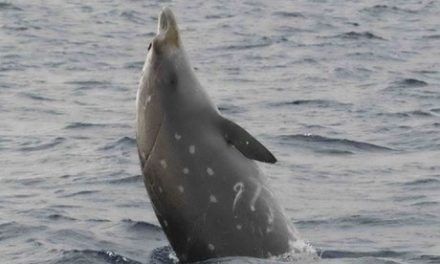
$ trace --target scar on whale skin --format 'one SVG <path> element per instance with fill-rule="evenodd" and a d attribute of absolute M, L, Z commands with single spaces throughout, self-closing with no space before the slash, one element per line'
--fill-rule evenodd
<path fill-rule="evenodd" d="M 236 193 L 235 197 L 233 202 L 232 211 L 235 211 L 237 203 L 241 197 L 242 194 L 244 190 L 244 184 L 241 182 L 237 182 L 233 187 L 233 189 Z"/>

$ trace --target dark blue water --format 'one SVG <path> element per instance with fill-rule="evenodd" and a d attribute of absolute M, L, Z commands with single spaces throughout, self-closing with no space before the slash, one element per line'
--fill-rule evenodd
<path fill-rule="evenodd" d="M 435 0 L 355 1 L 318 0 L 308 1 L 180 1 L 108 0 L 84 1 L 76 0 L 56 1 L 0 0 L 0 254 L 2 263 L 162 263 L 170 260 L 164 247 L 167 242 L 156 220 L 142 182 L 134 138 L 136 90 L 148 43 L 156 31 L 157 15 L 164 5 L 170 6 L 176 14 L 183 36 L 183 41 L 200 80 L 223 113 L 246 128 L 274 152 L 279 161 L 276 165 L 262 165 L 281 203 L 305 240 L 310 241 L 322 257 L 321 263 L 440 263 L 440 15 L 440 2 Z M 218 262 L 235 263 L 259 263 L 252 259 L 225 259 Z"/>

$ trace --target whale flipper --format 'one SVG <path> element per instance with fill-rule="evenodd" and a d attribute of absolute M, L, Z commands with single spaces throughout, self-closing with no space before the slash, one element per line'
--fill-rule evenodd
<path fill-rule="evenodd" d="M 225 138 L 228 143 L 232 145 L 242 153 L 247 158 L 263 162 L 270 163 L 276 163 L 277 160 L 273 154 L 261 143 L 250 134 L 243 128 L 237 124 L 225 118 L 222 118 L 222 131 Z"/>

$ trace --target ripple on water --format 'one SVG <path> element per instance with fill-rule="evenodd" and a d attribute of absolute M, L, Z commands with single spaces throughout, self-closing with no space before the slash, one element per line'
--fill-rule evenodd
<path fill-rule="evenodd" d="M 335 38 L 346 39 L 353 40 L 385 40 L 385 39 L 372 33 L 368 31 L 364 32 L 359 32 L 351 31 L 349 32 L 343 33 L 332 37 Z"/>
<path fill-rule="evenodd" d="M 404 183 L 405 186 L 417 187 L 424 188 L 431 188 L 440 187 L 440 180 L 435 178 L 422 178 L 424 179 L 419 179 L 411 181 Z"/>
<path fill-rule="evenodd" d="M 33 233 L 45 230 L 48 228 L 45 226 L 35 226 L 23 224 L 13 221 L 11 222 L 7 222 L 7 223 L 0 224 L 0 241 L 7 240 L 7 239 L 20 237 L 25 235 L 28 236 Z"/>
<path fill-rule="evenodd" d="M 0 2 L 0 13 L 3 10 L 10 10 L 21 11 L 22 9 L 17 6 L 10 3 L 4 2 Z"/>
<path fill-rule="evenodd" d="M 271 103 L 270 105 L 275 107 L 284 106 L 303 106 L 308 107 L 308 106 L 316 108 L 334 108 L 347 110 L 351 108 L 352 104 L 347 103 L 343 103 L 336 101 L 332 100 L 320 99 L 301 99 L 303 100 L 283 101 L 284 102 Z"/>
<path fill-rule="evenodd" d="M 365 8 L 360 11 L 365 12 L 366 12 L 373 16 L 382 15 L 386 15 L 391 13 L 398 14 L 415 14 L 419 12 L 415 10 L 406 9 L 394 6 L 386 5 L 380 4 L 382 5 L 373 5 L 375 6 Z"/>
<path fill-rule="evenodd" d="M 37 93 L 33 93 L 25 92 L 27 93 L 22 93 L 22 95 L 28 98 L 38 101 L 46 101 L 50 102 L 51 101 L 55 101 L 55 99 L 49 98 Z"/>
<path fill-rule="evenodd" d="M 112 143 L 107 144 L 107 145 L 101 148 L 101 150 L 109 150 L 117 148 L 128 148 L 133 149 L 136 145 L 136 141 L 134 138 L 126 136 L 120 138 L 116 141 Z"/>
<path fill-rule="evenodd" d="M 419 225 L 423 222 L 431 222 L 436 220 L 430 215 L 408 216 L 405 215 L 401 216 L 393 215 L 395 216 L 389 215 L 384 214 L 375 216 L 371 215 L 350 215 L 339 217 L 334 218 L 316 219 L 310 220 L 296 221 L 295 224 L 303 228 L 308 228 L 330 226 L 339 228 L 344 229 L 348 228 L 353 229 L 359 228 L 361 226 L 372 227 L 376 226 L 379 227 L 390 227 L 404 225 Z"/>
<path fill-rule="evenodd" d="M 141 175 L 135 175 L 133 176 L 129 176 L 121 178 L 109 180 L 108 183 L 113 184 L 127 184 L 142 182 L 143 178 L 143 176 Z"/>
<path fill-rule="evenodd" d="M 40 151 L 49 149 L 54 147 L 66 141 L 66 138 L 62 137 L 55 137 L 57 138 L 49 139 L 50 140 L 34 139 L 20 144 L 20 148 L 17 150 L 25 152 L 32 151 Z"/>
<path fill-rule="evenodd" d="M 317 135 L 301 134 L 296 134 L 294 135 L 283 135 L 278 137 L 281 142 L 298 146 L 311 149 L 319 153 L 330 154 L 353 154 L 357 152 L 377 152 L 390 151 L 394 151 L 396 150 L 386 147 L 369 143 L 344 139 L 330 138 L 322 136 Z"/>
<path fill-rule="evenodd" d="M 366 252 L 368 251 L 360 252 L 351 251 L 333 250 L 321 250 L 319 253 L 321 257 L 321 258 L 325 259 L 344 258 L 361 258 L 365 257 L 388 258 L 400 258 L 404 257 L 409 254 L 406 252 L 399 252 L 387 250 L 380 251 L 376 251 Z M 390 262 L 393 263 L 400 263 L 398 262 Z M 375 261 L 374 263 L 379 263 Z"/>
<path fill-rule="evenodd" d="M 67 263 L 72 264 L 81 264 L 85 263 L 90 264 L 100 264 L 104 263 L 119 264 L 143 264 L 135 260 L 130 259 L 124 256 L 117 254 L 112 251 L 98 250 L 67 250 L 62 252 L 62 256 L 50 262 L 52 264 L 63 264 Z"/>
<path fill-rule="evenodd" d="M 107 127 L 116 128 L 128 128 L 130 127 L 125 124 L 111 123 L 96 123 L 78 122 L 74 122 L 65 126 L 64 129 L 73 129 L 71 130 L 78 129 L 97 128 L 103 128 Z"/>
<path fill-rule="evenodd" d="M 147 232 L 153 231 L 155 232 L 159 231 L 161 232 L 162 231 L 161 227 L 158 226 L 151 223 L 146 222 L 142 221 L 138 221 L 129 219 L 123 219 L 122 222 L 123 223 L 128 226 L 131 231 L 133 231 L 140 232 L 138 231 Z"/>
<path fill-rule="evenodd" d="M 305 18 L 305 16 L 300 12 L 296 12 L 280 11 L 275 11 L 277 12 L 273 12 L 273 14 L 274 16 L 290 18 Z"/>
<path fill-rule="evenodd" d="M 411 78 L 404 78 L 406 79 L 399 80 L 394 82 L 393 85 L 394 86 L 405 88 L 406 87 L 420 87 L 427 86 L 428 84 L 428 83 L 422 80 Z"/>
<path fill-rule="evenodd" d="M 94 194 L 100 192 L 96 190 L 84 190 L 82 191 L 74 192 L 69 194 L 63 195 L 60 197 L 68 198 L 70 197 L 81 196 Z"/>

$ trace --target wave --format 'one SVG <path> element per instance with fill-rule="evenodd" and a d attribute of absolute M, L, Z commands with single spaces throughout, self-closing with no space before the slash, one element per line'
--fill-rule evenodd
<path fill-rule="evenodd" d="M 386 226 L 398 226 L 404 223 L 411 224 L 416 222 L 420 222 L 418 218 L 414 217 L 387 218 L 381 217 L 370 216 L 360 215 L 349 215 L 335 218 L 321 219 L 307 220 L 297 221 L 293 224 L 303 227 L 329 226 L 333 226 L 341 228 L 349 228 L 363 226 L 377 226 L 381 227 Z"/>
<path fill-rule="evenodd" d="M 74 221 L 78 219 L 74 218 L 62 215 L 63 214 L 49 214 L 47 218 L 51 220 L 60 221 L 60 220 L 69 221 Z"/>
<path fill-rule="evenodd" d="M 24 96 L 34 100 L 41 101 L 55 101 L 55 100 L 50 98 L 35 94 L 31 93 L 23 93 Z"/>
<path fill-rule="evenodd" d="M 100 250 L 66 250 L 68 251 L 63 251 L 62 255 L 59 259 L 49 262 L 52 264 L 62 264 L 66 263 L 75 264 L 80 264 L 84 263 L 93 264 L 100 264 L 104 262 L 112 264 L 143 264 L 135 260 L 130 259 L 124 256 L 117 254 L 112 251 Z"/>
<path fill-rule="evenodd" d="M 39 140 L 36 141 L 38 142 L 28 142 L 21 144 L 23 146 L 18 149 L 20 151 L 35 151 L 46 150 L 54 147 L 62 143 L 66 140 L 64 137 L 57 137 L 53 139 L 52 139 L 48 142 L 42 142 Z"/>
<path fill-rule="evenodd" d="M 281 17 L 288 17 L 301 18 L 305 18 L 305 17 L 302 13 L 298 12 L 279 11 L 275 12 L 274 11 L 273 15 Z"/>
<path fill-rule="evenodd" d="M 431 113 L 427 111 L 419 110 L 415 110 L 411 111 L 400 112 L 388 113 L 379 113 L 376 115 L 381 116 L 387 116 L 400 118 L 417 117 L 431 117 L 435 116 Z"/>
<path fill-rule="evenodd" d="M 264 47 L 269 46 L 273 44 L 273 41 L 268 37 L 265 36 L 257 39 L 249 39 L 242 42 L 242 43 L 246 43 L 248 44 L 231 45 L 224 47 L 223 48 L 223 49 L 232 50 L 237 50 L 248 49 Z"/>
<path fill-rule="evenodd" d="M 402 13 L 413 14 L 419 12 L 417 11 L 408 9 L 400 8 L 395 6 L 383 5 L 375 5 L 373 6 L 362 9 L 362 11 L 367 12 L 374 15 L 378 14 L 395 13 Z"/>
<path fill-rule="evenodd" d="M 296 134 L 294 135 L 285 135 L 278 137 L 282 142 L 312 149 L 319 153 L 332 154 L 353 154 L 358 151 L 373 152 L 390 151 L 394 151 L 396 150 L 386 147 L 369 143 L 344 139 L 330 138 L 317 135 L 301 134 Z"/>
<path fill-rule="evenodd" d="M 77 122 L 73 122 L 63 128 L 68 129 L 77 129 L 93 127 L 104 127 L 107 125 L 103 124 L 95 124 L 91 123 Z"/>
<path fill-rule="evenodd" d="M 334 36 L 334 38 L 338 38 L 356 40 L 366 39 L 371 40 L 385 40 L 385 39 L 374 34 L 368 31 L 364 32 L 357 32 L 352 31 L 344 33 Z"/>
<path fill-rule="evenodd" d="M 229 104 L 225 104 L 223 103 L 218 105 L 218 109 L 221 113 L 222 112 L 230 114 L 243 113 L 245 110 L 241 107 L 235 105 Z"/>
<path fill-rule="evenodd" d="M 132 69 L 141 70 L 143 68 L 144 62 L 145 61 L 131 61 L 133 62 L 129 62 L 124 65 L 124 68 L 128 69 Z"/>
<path fill-rule="evenodd" d="M 128 228 L 135 231 L 159 231 L 163 230 L 158 226 L 154 224 L 142 221 L 137 221 L 129 219 L 123 219 L 122 222 L 130 227 Z"/>
<path fill-rule="evenodd" d="M 145 25 L 146 24 L 145 15 L 137 11 L 132 10 L 128 11 L 123 11 L 120 16 L 127 20 L 136 24 L 143 25 Z"/>
<path fill-rule="evenodd" d="M 428 186 L 436 185 L 440 184 L 440 180 L 439 179 L 431 178 L 426 178 L 424 179 L 420 179 L 404 183 L 404 185 L 409 186 L 421 186 L 430 185 Z"/>
<path fill-rule="evenodd" d="M 325 108 L 336 107 L 348 108 L 351 107 L 351 104 L 342 103 L 337 101 L 332 100 L 318 99 L 301 99 L 303 100 L 299 100 L 280 102 L 272 104 L 274 106 L 282 106 L 286 105 L 301 106 L 309 106 Z"/>
<path fill-rule="evenodd" d="M 0 10 L 12 10 L 21 11 L 22 9 L 10 3 L 2 2 L 0 2 Z"/>
<path fill-rule="evenodd" d="M 111 123 L 96 123 L 78 122 L 72 122 L 64 127 L 64 129 L 76 129 L 95 128 L 101 128 L 105 127 L 118 128 L 127 128 L 127 125 L 123 124 Z"/>
<path fill-rule="evenodd" d="M 223 13 L 223 14 L 207 15 L 204 17 L 207 19 L 219 19 L 230 18 L 234 16 L 231 14 Z"/>
<path fill-rule="evenodd" d="M 275 257 L 268 259 L 259 258 L 251 257 L 242 257 L 238 256 L 234 257 L 226 257 L 214 258 L 197 262 L 193 262 L 199 264 L 271 264 L 304 263 L 317 263 L 317 255 L 309 253 L 295 253 L 293 254 L 288 254 L 288 256 L 284 256 Z M 175 264 L 179 262 L 173 250 L 170 246 L 165 246 L 154 249 L 151 253 L 148 262 L 150 264 Z"/>
<path fill-rule="evenodd" d="M 34 226 L 22 224 L 15 221 L 10 221 L 12 222 L 8 222 L 1 224 L 0 225 L 0 241 L 6 240 L 11 238 L 13 239 L 19 237 L 23 235 L 29 235 L 34 232 L 43 231 L 41 230 L 45 230 L 48 228 L 45 226 Z"/>
<path fill-rule="evenodd" d="M 75 90 L 77 91 L 82 90 L 86 90 L 96 88 L 107 88 L 113 85 L 109 82 L 108 81 L 88 80 L 79 80 L 75 81 L 68 81 L 64 84 L 73 85 Z"/>
<path fill-rule="evenodd" d="M 132 148 L 136 146 L 136 141 L 134 138 L 125 136 L 112 143 L 111 143 L 101 148 L 103 150 L 108 150 L 120 147 L 128 147 Z"/>
<path fill-rule="evenodd" d="M 399 252 L 387 250 L 380 251 L 362 252 L 351 251 L 335 250 L 320 250 L 318 254 L 324 259 L 349 258 L 375 257 L 378 258 L 401 258 L 408 255 L 408 252 Z"/>
<path fill-rule="evenodd" d="M 433 34 L 435 35 L 430 35 L 424 36 L 421 38 L 426 39 L 440 39 L 440 34 Z"/>
<path fill-rule="evenodd" d="M 130 176 L 117 179 L 107 181 L 109 182 L 107 183 L 114 184 L 123 184 L 130 183 L 141 182 L 143 178 L 143 176 L 141 175 L 136 175 L 134 176 Z"/>
<path fill-rule="evenodd" d="M 420 87 L 428 85 L 428 83 L 424 81 L 412 78 L 404 78 L 406 79 L 399 80 L 394 82 L 393 84 L 398 86 L 401 87 Z"/>
<path fill-rule="evenodd" d="M 96 193 L 98 193 L 98 191 L 96 190 L 83 190 L 85 191 L 81 191 L 68 194 L 61 196 L 64 197 L 71 197 L 83 195 L 88 195 Z"/>
<path fill-rule="evenodd" d="M 439 204 L 439 202 L 431 201 L 425 201 L 423 202 L 419 202 L 411 204 L 411 206 L 418 207 L 416 208 L 427 206 L 438 206 Z"/>
<path fill-rule="evenodd" d="M 411 262 L 416 261 L 416 263 L 424 262 L 422 263 L 440 263 L 440 256 L 432 255 L 420 255 L 414 257 L 412 252 L 399 252 L 390 250 L 368 251 L 356 251 L 334 250 L 318 250 L 319 254 L 322 259 L 331 259 L 354 258 L 379 258 L 370 263 L 398 264 L 402 264 L 401 260 L 404 259 L 410 260 Z M 395 261 L 391 259 L 396 259 Z"/>

